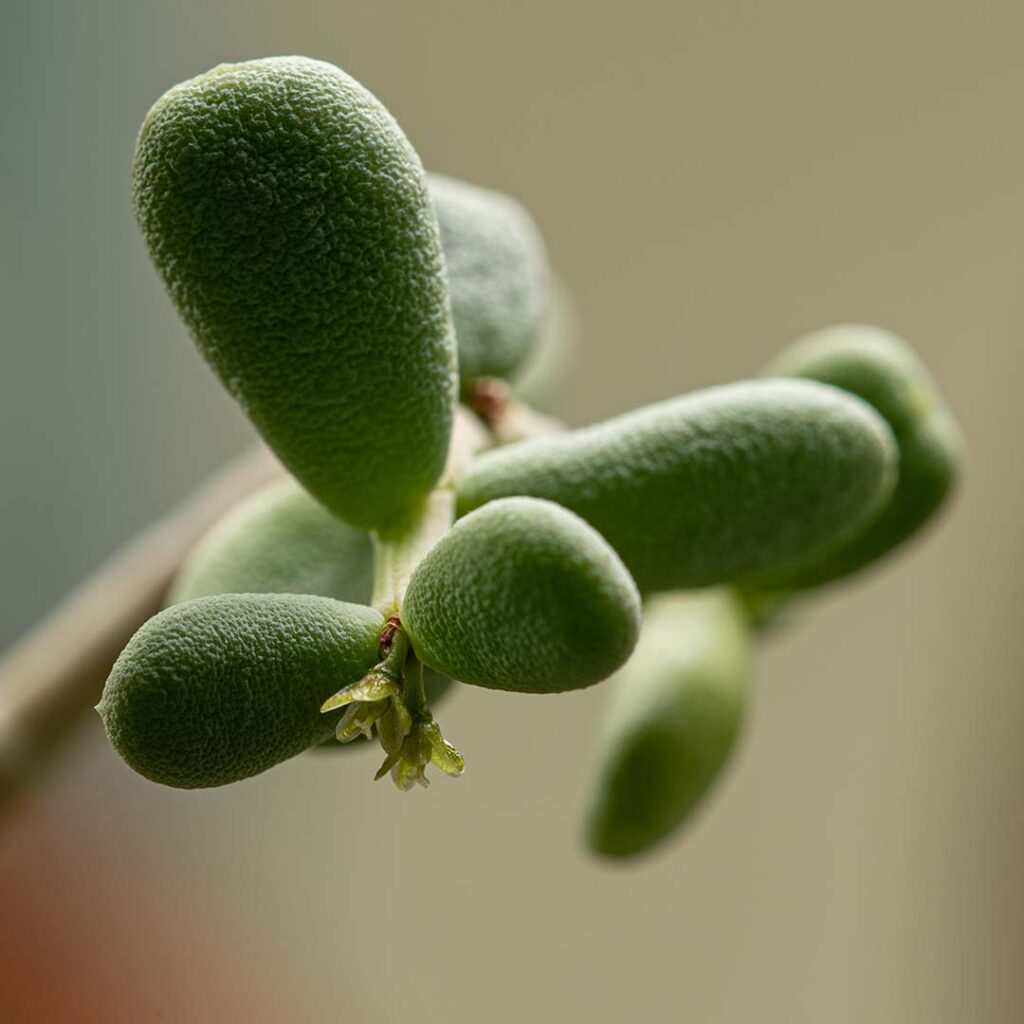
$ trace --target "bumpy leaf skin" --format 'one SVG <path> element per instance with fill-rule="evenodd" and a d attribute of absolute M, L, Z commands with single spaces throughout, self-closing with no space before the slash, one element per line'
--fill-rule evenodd
<path fill-rule="evenodd" d="M 870 403 L 888 423 L 896 439 L 899 455 L 897 483 L 893 494 L 879 515 L 846 543 L 824 557 L 757 581 L 759 586 L 784 590 L 818 586 L 847 576 L 880 559 L 919 531 L 939 510 L 955 486 L 963 460 L 964 444 L 960 430 L 937 384 L 912 349 L 903 340 L 888 331 L 865 325 L 840 325 L 811 334 L 785 350 L 767 371 L 771 376 L 808 378 L 838 387 Z"/>
<path fill-rule="evenodd" d="M 402 620 L 418 658 L 442 674 L 482 686 L 522 692 L 553 693 L 587 686 L 606 678 L 627 659 L 637 639 L 640 617 L 639 594 L 619 558 L 598 533 L 576 516 L 553 503 L 527 498 L 513 498 L 492 503 L 462 519 L 433 547 L 412 574 L 401 609 Z"/>
<path fill-rule="evenodd" d="M 550 300 L 550 283 L 547 259 L 541 235 L 529 213 L 512 197 L 445 176 L 432 174 L 427 178 L 436 207 L 447 268 L 453 316 L 457 340 L 459 370 L 463 389 L 480 377 L 510 378 L 532 350 L 544 328 Z"/>
<path fill-rule="evenodd" d="M 748 700 L 751 658 L 749 629 L 739 603 L 727 590 L 715 590 L 693 594 L 668 594 L 655 597 L 645 606 L 643 631 L 633 657 L 609 685 L 611 692 L 599 741 L 597 766 L 586 826 L 587 843 L 594 852 L 620 859 L 646 852 L 678 830 L 717 781 L 729 758 L 742 724 Z"/>
<path fill-rule="evenodd" d="M 206 534 L 187 557 L 170 591 L 167 604 L 176 604 L 204 596 L 251 593 L 308 594 L 362 605 L 370 604 L 373 581 L 373 547 L 368 534 L 339 520 L 289 477 L 270 484 L 237 504 Z M 432 706 L 450 687 L 452 682 L 428 669 L 423 673 L 427 700 Z M 360 744 L 342 745 L 330 740 L 330 749 L 356 749 Z"/>
<path fill-rule="evenodd" d="M 896 442 L 884 421 L 864 402 L 828 385 L 806 381 L 745 381 L 709 389 L 643 408 L 591 427 L 523 442 L 480 455 L 470 466 L 460 483 L 459 510 L 463 514 L 496 498 L 519 494 L 555 501 L 583 517 L 612 544 L 644 593 L 719 584 L 783 565 L 840 541 L 879 510 L 895 484 Z"/>
<path fill-rule="evenodd" d="M 278 456 L 304 485 L 339 516 L 363 528 L 390 529 L 409 517 L 438 479 L 444 466 L 457 386 L 454 340 L 438 225 L 419 158 L 388 111 L 359 83 L 329 64 L 295 56 L 224 65 L 171 89 L 149 111 L 139 135 L 133 167 L 133 205 L 152 257 L 199 348 Z"/>
<path fill-rule="evenodd" d="M 159 612 L 137 631 L 115 663 L 98 706 L 112 744 L 130 767 L 152 781 L 180 788 L 212 787 L 234 782 L 259 773 L 330 737 L 339 716 L 320 714 L 321 704 L 341 686 L 357 681 L 379 660 L 379 635 L 385 621 L 377 610 L 314 596 L 248 594 L 200 598 Z"/>
<path fill-rule="evenodd" d="M 210 529 L 185 559 L 169 594 L 168 603 L 175 604 L 199 597 L 231 593 L 292 593 L 317 595 L 360 604 L 369 604 L 373 581 L 373 553 L 369 534 L 338 519 L 290 478 L 282 478 L 240 502 Z"/>

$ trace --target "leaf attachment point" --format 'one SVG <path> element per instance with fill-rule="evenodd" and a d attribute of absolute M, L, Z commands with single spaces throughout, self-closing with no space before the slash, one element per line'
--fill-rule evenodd
<path fill-rule="evenodd" d="M 452 777 L 462 774 L 465 764 L 461 754 L 445 740 L 427 705 L 424 692 L 422 665 L 412 651 L 406 634 L 396 616 L 391 616 L 381 634 L 382 660 L 362 679 L 344 688 L 324 702 L 320 710 L 325 713 L 345 707 L 346 711 L 336 726 L 336 738 L 345 744 L 362 735 L 370 739 L 375 725 L 378 739 L 386 757 L 374 777 L 377 781 L 389 773 L 398 788 L 406 792 L 415 785 L 429 786 L 424 770 L 430 763 Z"/>

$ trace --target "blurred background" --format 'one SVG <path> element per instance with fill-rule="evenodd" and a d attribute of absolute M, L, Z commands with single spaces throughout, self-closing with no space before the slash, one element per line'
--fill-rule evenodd
<path fill-rule="evenodd" d="M 591 860 L 580 845 L 580 813 L 601 689 L 552 699 L 464 691 L 443 710 L 444 730 L 468 758 L 467 776 L 408 796 L 370 781 L 375 755 L 304 757 L 227 790 L 186 793 L 157 788 L 124 768 L 92 719 L 0 833 L 0 1021 L 463 1022 L 686 1020 L 705 1022 L 1007 1022 L 1024 1016 L 1024 724 L 1021 503 L 1024 176 L 1022 8 L 1004 2 L 654 2 L 413 3 L 7 0 L 0 37 L 0 294 L 4 328 L 0 366 L 0 644 L 12 642 L 97 564 L 250 440 L 250 430 L 191 346 L 148 260 L 130 212 L 128 174 L 135 134 L 148 107 L 166 88 L 219 62 L 302 52 L 337 63 L 373 90 L 395 114 L 429 167 L 514 193 L 533 211 L 580 312 L 581 348 L 556 409 L 577 424 L 681 391 L 752 374 L 795 336 L 835 321 L 874 321 L 915 344 L 948 392 L 972 448 L 967 484 L 942 522 L 900 559 L 815 603 L 760 651 L 755 710 L 730 775 L 685 834 L 649 859 L 617 869 Z"/>

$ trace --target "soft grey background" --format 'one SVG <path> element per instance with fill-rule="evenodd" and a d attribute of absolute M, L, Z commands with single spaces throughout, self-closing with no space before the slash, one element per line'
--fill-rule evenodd
<path fill-rule="evenodd" d="M 0 374 L 0 642 L 11 641 L 106 555 L 244 443 L 250 431 L 190 346 L 148 262 L 128 207 L 128 172 L 135 130 L 162 90 L 218 62 L 295 51 L 337 62 L 387 102 L 430 167 L 513 192 L 533 210 L 580 311 L 583 345 L 559 408 L 578 423 L 679 391 L 752 373 L 800 332 L 842 319 L 880 322 L 912 340 L 941 379 L 965 428 L 972 454 L 966 487 L 942 524 L 901 560 L 810 607 L 800 623 L 761 651 L 755 712 L 731 776 L 684 839 L 626 871 L 593 864 L 578 847 L 579 808 L 600 690 L 551 700 L 467 691 L 441 715 L 470 763 L 468 776 L 407 797 L 370 783 L 373 759 L 305 758 L 230 790 L 192 795 L 160 790 L 125 771 L 92 724 L 0 845 L 0 885 L 5 912 L 0 1004 L 11 1020 L 87 1020 L 508 1022 L 530 1020 L 1001 1024 L 1022 1014 L 1024 810 L 1020 455 L 1024 163 L 1022 9 L 1010 3 L 859 2 L 416 3 L 7 1 L 0 33 L 0 296 L 4 328 Z"/>

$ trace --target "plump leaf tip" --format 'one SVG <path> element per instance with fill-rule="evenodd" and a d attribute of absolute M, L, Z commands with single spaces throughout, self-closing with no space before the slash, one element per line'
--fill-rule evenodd
<path fill-rule="evenodd" d="M 464 395 L 479 378 L 513 378 L 532 353 L 548 323 L 552 304 L 550 273 L 541 233 L 527 211 L 512 197 L 443 175 L 429 174 L 428 182 L 438 215 L 447 270 L 458 349 L 459 371 Z"/>
<path fill-rule="evenodd" d="M 744 609 L 726 587 L 707 591 L 659 595 L 648 602 L 641 637 L 633 657 L 611 682 L 598 742 L 586 823 L 586 841 L 593 851 L 609 858 L 627 858 L 648 852 L 674 834 L 688 821 L 719 779 L 733 751 L 745 715 L 751 667 L 751 636 Z"/>
<path fill-rule="evenodd" d="M 841 541 L 878 511 L 895 485 L 897 452 L 891 429 L 870 405 L 834 387 L 812 381 L 768 380 L 743 382 L 703 390 L 643 408 L 590 427 L 526 441 L 481 454 L 459 483 L 459 511 L 464 514 L 496 498 L 523 494 L 556 502 L 581 516 L 613 546 L 644 594 L 721 584 L 785 566 Z"/>
<path fill-rule="evenodd" d="M 371 608 L 308 595 L 247 594 L 205 597 L 179 604 L 158 613 L 135 633 L 113 667 L 98 708 L 113 746 L 132 768 L 153 781 L 184 789 L 217 786 L 253 776 L 329 738 L 335 722 L 319 713 L 324 700 L 342 684 L 359 681 L 378 660 L 378 642 L 385 620 Z"/>
<path fill-rule="evenodd" d="M 798 591 L 838 581 L 875 563 L 921 532 L 947 502 L 958 482 L 964 457 L 964 439 L 940 387 L 911 347 L 894 333 L 873 326 L 850 324 L 831 327 L 806 336 L 783 351 L 765 372 L 770 375 L 818 381 L 842 389 L 871 405 L 890 427 L 896 442 L 898 459 L 895 487 L 876 515 L 838 545 L 753 581 L 753 590 Z"/>
<path fill-rule="evenodd" d="M 203 355 L 289 470 L 334 513 L 362 528 L 393 529 L 407 521 L 437 482 L 445 462 L 457 389 L 456 352 L 438 221 L 419 158 L 391 115 L 367 89 L 331 64 L 299 57 L 278 57 L 222 66 L 170 89 L 150 110 L 139 134 L 132 173 L 134 210 L 154 262 Z"/>
<path fill-rule="evenodd" d="M 639 632 L 640 602 L 636 586 L 619 557 L 600 534 L 576 515 L 552 502 L 529 498 L 495 500 L 465 517 L 428 552 L 411 576 L 400 614 L 418 658 L 437 671 L 475 685 L 524 692 L 550 693 L 589 686 L 607 677 L 629 657 Z"/>

